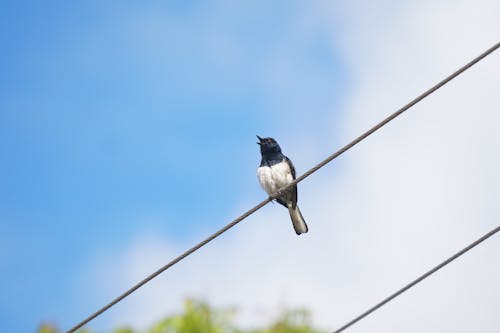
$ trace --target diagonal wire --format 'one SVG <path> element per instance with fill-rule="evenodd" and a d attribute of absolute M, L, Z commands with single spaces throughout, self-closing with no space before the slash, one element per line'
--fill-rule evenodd
<path fill-rule="evenodd" d="M 364 312 L 347 323 L 338 329 L 331 333 L 339 333 L 343 331 L 358 322 L 378 309 L 403 293 L 411 288 L 431 275 L 450 263 L 470 250 L 495 234 L 500 230 L 500 226 L 498 226 L 480 238 L 461 250 L 450 257 L 433 268 L 409 283 L 400 289 L 383 300 Z"/>
<path fill-rule="evenodd" d="M 325 159 L 306 172 L 291 183 L 258 204 L 207 238 L 186 251 L 163 266 L 139 282 L 94 313 L 67 331 L 67 333 L 72 333 L 100 315 L 138 289 L 163 272 L 179 262 L 211 241 L 230 229 L 261 208 L 279 196 L 284 191 L 292 187 L 306 178 L 363 140 L 416 104 L 455 78 L 493 52 L 500 47 L 500 42 L 497 43 L 466 64 L 432 87 L 392 114 Z"/>

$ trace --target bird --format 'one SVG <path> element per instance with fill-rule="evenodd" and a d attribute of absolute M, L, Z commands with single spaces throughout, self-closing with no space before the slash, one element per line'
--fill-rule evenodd
<path fill-rule="evenodd" d="M 276 194 L 277 191 L 288 185 L 296 179 L 295 169 L 290 159 L 283 154 L 279 145 L 273 137 L 262 138 L 257 135 L 259 142 L 256 143 L 260 146 L 261 157 L 262 157 L 260 165 L 257 170 L 258 179 L 263 189 L 270 195 Z M 279 194 L 275 201 L 289 209 L 288 210 L 292 221 L 293 227 L 297 235 L 303 234 L 308 232 L 308 227 L 297 205 L 297 186 L 295 185 Z"/>

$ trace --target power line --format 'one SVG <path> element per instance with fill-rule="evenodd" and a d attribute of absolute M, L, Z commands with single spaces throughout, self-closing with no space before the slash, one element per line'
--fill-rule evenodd
<path fill-rule="evenodd" d="M 409 283 L 374 306 L 364 312 L 333 332 L 331 333 L 338 333 L 343 331 L 356 323 L 389 302 L 414 286 L 431 275 L 450 263 L 487 239 L 492 236 L 500 230 L 500 226 L 498 226 L 480 238 L 458 252 L 441 263 Z"/>
<path fill-rule="evenodd" d="M 490 48 L 429 89 L 364 133 L 310 169 L 291 183 L 258 204 L 207 238 L 186 251 L 157 270 L 97 311 L 67 331 L 67 333 L 72 333 L 100 315 L 157 276 L 225 232 L 230 229 L 261 208 L 279 196 L 281 192 L 285 191 L 303 180 L 357 144 L 401 114 L 437 90 L 455 78 L 500 47 L 500 41 Z"/>

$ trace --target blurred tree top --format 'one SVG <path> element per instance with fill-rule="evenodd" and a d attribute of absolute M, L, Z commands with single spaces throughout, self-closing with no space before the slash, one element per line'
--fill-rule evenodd
<path fill-rule="evenodd" d="M 189 299 L 185 301 L 184 308 L 182 313 L 169 316 L 154 325 L 150 329 L 143 331 L 138 331 L 127 327 L 115 329 L 109 333 L 317 333 L 324 332 L 312 327 L 310 316 L 308 310 L 291 310 L 285 311 L 280 315 L 278 319 L 265 328 L 251 329 L 247 330 L 239 328 L 234 324 L 233 320 L 236 313 L 235 309 L 216 309 L 205 302 Z M 40 325 L 37 333 L 59 333 L 55 326 L 45 323 Z M 81 329 L 77 333 L 94 333 L 89 329 Z"/>

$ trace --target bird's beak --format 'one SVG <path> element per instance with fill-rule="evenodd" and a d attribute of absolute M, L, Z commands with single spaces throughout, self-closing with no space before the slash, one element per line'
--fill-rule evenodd
<path fill-rule="evenodd" d="M 262 138 L 257 135 L 256 135 L 260 142 L 257 142 L 257 144 L 261 145 L 262 139 Z"/>

